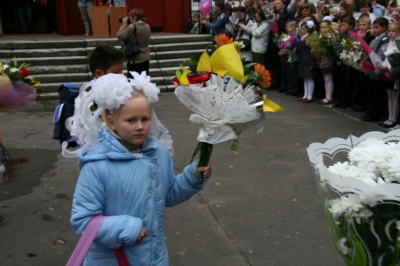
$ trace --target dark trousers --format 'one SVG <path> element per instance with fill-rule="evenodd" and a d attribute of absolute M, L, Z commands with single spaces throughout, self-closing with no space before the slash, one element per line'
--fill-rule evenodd
<path fill-rule="evenodd" d="M 140 74 L 144 71 L 146 71 L 146 74 L 149 75 L 149 62 L 151 61 L 143 61 L 145 62 L 131 64 L 130 61 L 128 61 L 127 66 L 128 73 L 127 76 L 129 78 L 133 78 L 133 76 L 129 73 L 132 71 L 134 71 Z"/>
<path fill-rule="evenodd" d="M 374 118 L 378 118 L 383 114 L 384 106 L 388 106 L 387 105 L 386 97 L 387 93 L 384 85 L 387 85 L 381 80 L 370 80 L 369 83 L 369 89 L 367 103 L 367 109 L 366 114 Z"/>
<path fill-rule="evenodd" d="M 364 73 L 360 71 L 359 72 L 357 79 L 357 85 L 356 83 L 357 89 L 357 96 L 358 106 L 362 109 L 366 109 L 367 107 L 368 98 L 369 90 L 369 80 L 370 82 L 369 76 Z"/>
<path fill-rule="evenodd" d="M 342 69 L 342 73 L 341 84 L 342 91 L 340 99 L 341 104 L 351 105 L 351 100 L 353 92 L 354 92 L 355 82 L 357 75 L 358 75 L 357 70 L 347 65 L 343 65 L 341 69 Z"/>
<path fill-rule="evenodd" d="M 281 63 L 281 89 L 290 93 L 295 93 L 295 94 L 299 93 L 300 89 L 299 90 L 298 73 L 299 62 L 284 62 L 286 63 Z"/>

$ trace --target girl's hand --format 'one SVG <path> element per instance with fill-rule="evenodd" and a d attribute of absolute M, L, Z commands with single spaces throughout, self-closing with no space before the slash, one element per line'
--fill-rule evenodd
<path fill-rule="evenodd" d="M 143 227 L 135 243 L 138 243 L 139 242 L 145 237 L 146 233 L 146 229 Z"/>
<path fill-rule="evenodd" d="M 281 56 L 285 54 L 285 50 L 281 49 L 283 50 L 281 50 L 278 52 L 278 56 Z"/>
<path fill-rule="evenodd" d="M 380 73 L 384 74 L 388 72 L 389 72 L 389 70 L 387 66 L 385 66 L 380 69 Z"/>
<path fill-rule="evenodd" d="M 207 167 L 198 167 L 197 170 L 199 173 L 203 173 L 204 178 L 207 178 L 210 173 L 211 169 L 211 162 L 210 162 Z"/>

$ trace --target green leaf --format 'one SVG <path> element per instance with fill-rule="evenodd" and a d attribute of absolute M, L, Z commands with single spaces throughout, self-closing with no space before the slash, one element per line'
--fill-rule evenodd
<path fill-rule="evenodd" d="M 180 71 L 181 70 L 176 70 L 176 76 L 179 80 L 181 78 L 182 74 Z"/>
<path fill-rule="evenodd" d="M 397 232 L 396 240 L 395 243 L 396 241 L 395 252 L 395 257 L 394 261 L 389 265 L 391 266 L 395 266 L 400 265 L 400 231 Z"/>
<path fill-rule="evenodd" d="M 354 224 L 354 220 L 351 219 L 348 226 L 348 230 L 350 234 L 351 239 L 354 245 L 355 253 L 355 254 L 352 260 L 352 264 L 355 265 L 369 265 L 368 252 L 369 252 L 367 247 L 361 242 L 356 231 Z"/>

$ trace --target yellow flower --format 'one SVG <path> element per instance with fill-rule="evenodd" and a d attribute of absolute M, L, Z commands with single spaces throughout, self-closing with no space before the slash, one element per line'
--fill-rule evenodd
<path fill-rule="evenodd" d="M 233 38 L 229 38 L 228 36 L 224 34 L 221 34 L 214 37 L 215 43 L 216 41 L 219 47 L 220 47 L 224 45 L 233 43 Z"/>
<path fill-rule="evenodd" d="M 34 88 L 38 88 L 38 87 L 40 84 L 40 82 L 37 82 L 31 86 Z"/>
<path fill-rule="evenodd" d="M 256 76 L 256 81 L 260 84 L 262 88 L 268 88 L 271 84 L 271 79 L 270 74 L 268 70 L 266 70 L 264 66 L 260 64 L 258 64 L 254 66 L 254 73 Z"/>

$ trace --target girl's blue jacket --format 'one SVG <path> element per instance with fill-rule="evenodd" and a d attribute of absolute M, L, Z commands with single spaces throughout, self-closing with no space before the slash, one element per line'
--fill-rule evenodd
<path fill-rule="evenodd" d="M 84 265 L 105 265 L 109 266 L 118 265 L 113 249 L 123 246 L 124 251 L 131 265 L 168 265 L 168 254 L 164 229 L 164 213 L 165 207 L 173 206 L 187 200 L 204 187 L 199 180 L 200 176 L 195 162 L 185 168 L 181 174 L 175 176 L 173 164 L 168 152 L 153 136 L 149 136 L 143 146 L 143 157 L 139 158 L 127 150 L 108 130 L 104 129 L 102 139 L 97 148 L 81 155 L 78 160 L 81 171 L 74 194 L 71 218 L 71 224 L 76 232 L 81 235 L 92 217 L 98 215 L 108 216 L 102 223 L 93 243 L 85 259 Z M 143 226 L 147 232 L 145 237 L 140 243 L 135 243 Z"/>

